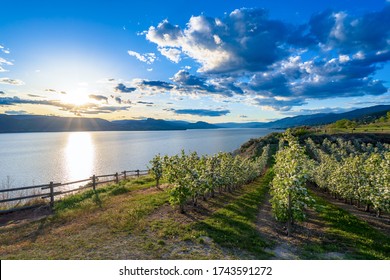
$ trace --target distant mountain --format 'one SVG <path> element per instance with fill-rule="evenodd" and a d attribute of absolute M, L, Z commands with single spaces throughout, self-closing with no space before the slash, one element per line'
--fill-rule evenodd
<path fill-rule="evenodd" d="M 372 116 L 377 116 L 386 115 L 386 112 L 390 111 L 390 105 L 377 105 L 379 106 L 375 106 L 358 109 L 348 112 L 340 114 L 338 115 L 340 115 L 344 118 L 352 120 L 360 120 L 364 119 L 368 117 L 369 118 Z"/>
<path fill-rule="evenodd" d="M 160 120 L 150 118 L 143 120 L 125 120 L 109 121 L 97 118 L 63 117 L 32 115 L 10 115 L 0 114 L 0 133 L 23 132 L 54 132 L 77 131 L 136 131 L 159 130 L 175 130 L 198 129 L 208 129 L 219 128 L 218 126 L 203 122 L 192 123 L 188 122 L 179 122 Z"/>
<path fill-rule="evenodd" d="M 255 122 L 239 123 L 229 122 L 227 123 L 218 123 L 217 125 L 222 128 L 249 128 L 262 127 L 268 124 L 269 123 L 261 122 Z"/>
<path fill-rule="evenodd" d="M 182 121 L 174 121 L 158 120 L 150 118 L 144 120 L 124 120 L 112 121 L 112 123 L 118 126 L 122 130 L 176 130 L 197 129 L 212 129 L 219 128 L 218 126 L 204 122 L 200 122 L 193 123 Z"/>
<path fill-rule="evenodd" d="M 109 121 L 98 118 L 63 117 L 32 115 L 10 115 L 0 114 L 0 133 L 23 132 L 50 132 L 73 131 L 136 131 L 159 130 L 175 130 L 198 129 L 233 128 L 284 128 L 308 125 L 320 125 L 332 123 L 340 119 L 359 120 L 370 119 L 375 116 L 379 116 L 390 110 L 390 105 L 379 105 L 376 106 L 353 110 L 348 112 L 336 114 L 334 113 L 325 113 L 309 115 L 302 115 L 293 117 L 289 117 L 267 123 L 261 122 L 235 123 L 231 122 L 227 123 L 212 124 L 201 121 L 194 123 L 183 121 L 170 121 L 150 118 L 143 120 L 123 120 Z"/>
<path fill-rule="evenodd" d="M 188 123 L 186 127 L 188 129 L 213 129 L 220 128 L 222 127 L 212 124 L 205 122 L 199 121 L 195 123 Z"/>
<path fill-rule="evenodd" d="M 122 120 L 112 121 L 112 125 L 113 123 L 117 128 L 117 130 L 141 131 L 154 130 L 183 130 L 187 129 L 184 126 L 175 124 L 168 121 L 163 120 L 159 120 L 151 118 L 147 118 L 149 119 L 141 120 Z"/>
<path fill-rule="evenodd" d="M 358 109 L 343 113 L 323 113 L 310 115 L 306 115 L 286 118 L 268 123 L 264 126 L 260 126 L 258 127 L 279 128 L 284 128 L 300 126 L 307 125 L 311 126 L 314 125 L 322 125 L 332 123 L 338 120 L 345 119 L 354 120 L 363 118 L 368 115 L 380 112 L 390 111 L 390 105 L 379 105 L 370 107 Z"/>
<path fill-rule="evenodd" d="M 113 129 L 113 125 L 108 121 L 96 118 L 89 118 L 69 117 L 69 118 L 50 116 L 28 115 L 8 115 L 0 114 L 0 132 L 48 132 L 71 131 L 84 131 L 86 130 L 90 131 L 109 130 Z"/>

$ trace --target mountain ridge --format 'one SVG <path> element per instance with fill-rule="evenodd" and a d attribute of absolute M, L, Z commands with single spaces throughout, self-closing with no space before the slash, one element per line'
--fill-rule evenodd
<path fill-rule="evenodd" d="M 288 127 L 322 125 L 331 123 L 341 119 L 354 119 L 363 118 L 372 114 L 379 114 L 383 112 L 390 111 L 390 105 L 377 105 L 353 110 L 342 113 L 321 113 L 309 115 L 300 115 L 292 117 L 288 117 L 278 120 L 270 122 L 258 122 L 236 123 L 232 122 L 211 124 L 206 122 L 200 121 L 194 123 L 185 121 L 173 121 L 149 118 L 140 120 L 119 120 L 109 121 L 99 118 L 71 117 L 46 116 L 42 115 L 12 115 L 0 114 L 0 133 L 29 132 L 56 132 L 79 131 L 138 131 L 161 130 L 176 130 L 199 129 L 234 128 L 279 128 L 284 129 Z"/>

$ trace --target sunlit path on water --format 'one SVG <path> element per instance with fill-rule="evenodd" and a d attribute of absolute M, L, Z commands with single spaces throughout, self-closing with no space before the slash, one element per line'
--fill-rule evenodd
<path fill-rule="evenodd" d="M 75 132 L 68 135 L 68 137 L 64 155 L 65 159 L 66 167 L 66 171 L 68 175 L 68 179 L 72 181 L 74 180 L 78 180 L 87 178 L 91 176 L 93 172 L 93 168 L 95 153 L 95 145 L 91 133 L 87 132 Z"/>

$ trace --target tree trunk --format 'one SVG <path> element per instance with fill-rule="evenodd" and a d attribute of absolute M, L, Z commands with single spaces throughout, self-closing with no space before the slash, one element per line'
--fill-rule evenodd
<path fill-rule="evenodd" d="M 291 236 L 291 232 L 292 218 L 292 212 L 291 199 L 291 195 L 289 192 L 288 199 L 288 213 L 287 230 L 287 235 L 290 236 Z"/>
<path fill-rule="evenodd" d="M 370 205 L 368 202 L 365 209 L 365 212 L 369 212 L 370 210 Z"/>
<path fill-rule="evenodd" d="M 196 194 L 193 198 L 193 206 L 196 207 L 197 205 L 197 196 Z"/>

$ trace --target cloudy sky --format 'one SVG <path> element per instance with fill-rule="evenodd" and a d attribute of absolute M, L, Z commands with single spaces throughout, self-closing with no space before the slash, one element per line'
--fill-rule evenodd
<path fill-rule="evenodd" d="M 0 21 L 0 113 L 13 114 L 45 114 L 49 115 L 98 117 L 108 119 L 140 119 L 146 117 L 195 121 L 200 120 L 214 123 L 230 121 L 240 122 L 255 121 L 266 121 L 294 115 L 322 112 L 337 112 L 380 104 L 390 104 L 390 0 L 295 0 L 257 0 L 139 1 L 106 0 L 102 1 L 27 1 L 13 0 L 1 2 Z"/>

